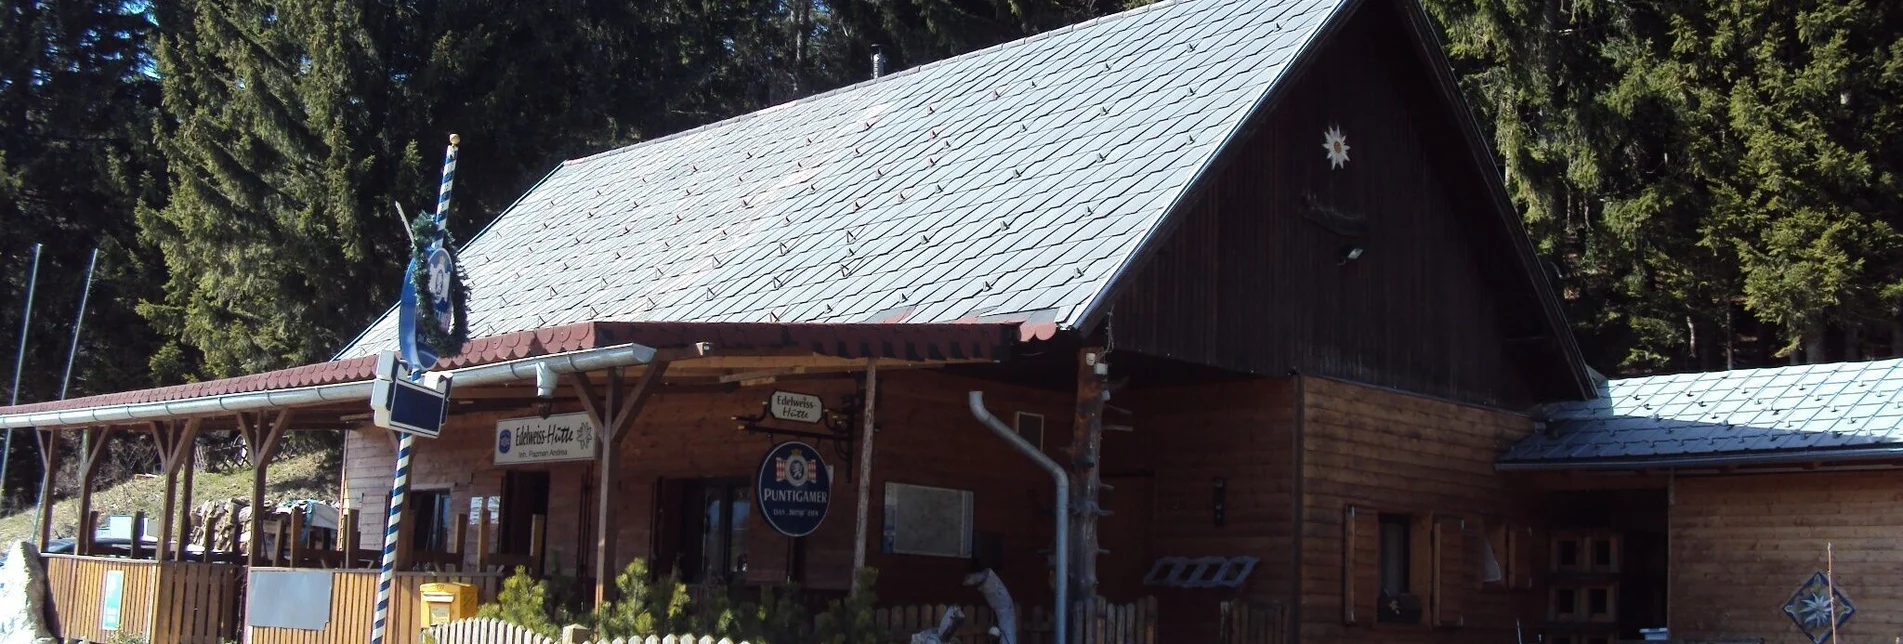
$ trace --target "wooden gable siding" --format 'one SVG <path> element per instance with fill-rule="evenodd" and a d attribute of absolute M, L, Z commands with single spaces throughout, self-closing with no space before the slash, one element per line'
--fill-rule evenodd
<path fill-rule="evenodd" d="M 1479 571 L 1482 539 L 1489 525 L 1538 525 L 1539 505 L 1537 494 L 1493 471 L 1496 455 L 1531 431 L 1533 421 L 1521 415 L 1324 378 L 1304 378 L 1303 383 L 1303 549 L 1300 617 L 1302 642 L 1437 643 L 1514 641 L 1515 619 L 1541 615 L 1542 598 L 1532 589 L 1481 588 Z M 1462 548 L 1450 551 L 1451 580 L 1443 617 L 1458 627 L 1378 625 L 1373 615 L 1357 614 L 1355 626 L 1344 625 L 1345 574 L 1350 564 L 1344 552 L 1346 507 L 1368 512 L 1410 515 L 1427 527 L 1461 535 Z M 1353 585 L 1357 605 L 1371 604 L 1376 591 L 1371 579 L 1357 579 Z M 1369 562 L 1376 554 L 1368 548 L 1357 548 L 1355 561 Z"/>
<path fill-rule="evenodd" d="M 1761 638 L 1768 644 L 1808 643 L 1781 608 L 1808 577 L 1826 569 L 1826 543 L 1834 549 L 1835 581 L 1857 611 L 1839 630 L 1837 642 L 1890 642 L 1903 632 L 1903 554 L 1898 535 L 1903 533 L 1903 485 L 1894 473 L 1864 472 L 1702 477 L 1680 477 L 1675 481 L 1670 516 L 1670 627 L 1673 638 Z"/>
<path fill-rule="evenodd" d="M 1147 519 L 1131 523 L 1148 532 L 1148 557 L 1119 547 L 1114 540 L 1131 549 L 1145 547 L 1141 536 L 1115 529 L 1116 514 L 1104 521 L 1104 547 L 1112 551 L 1100 565 L 1104 594 L 1112 598 L 1145 593 L 1158 597 L 1159 635 L 1166 642 L 1216 642 L 1222 600 L 1243 596 L 1286 603 L 1292 598 L 1295 473 L 1294 467 L 1296 410 L 1294 380 L 1284 378 L 1131 391 L 1111 403 L 1131 409 L 1133 433 L 1109 432 L 1104 437 L 1105 473 L 1142 472 L 1148 477 L 1106 478 L 1118 487 L 1105 495 L 1106 506 L 1117 512 L 1151 506 Z M 1162 589 L 1141 587 L 1141 576 L 1155 557 L 1252 556 L 1260 560 L 1242 589 Z M 1218 526 L 1214 517 L 1215 481 L 1221 477 L 1225 485 L 1223 522 Z M 1117 562 L 1141 562 L 1133 572 Z M 1113 414 L 1110 422 L 1126 422 Z"/>
<path fill-rule="evenodd" d="M 983 390 L 990 409 L 1009 423 L 1018 410 L 1046 415 L 1046 452 L 1057 459 L 1069 436 L 1071 397 L 1066 394 L 957 377 L 931 371 L 893 371 L 882 374 L 868 538 L 868 563 L 881 570 L 878 594 L 882 603 L 970 603 L 977 596 L 961 582 L 971 563 L 964 559 L 880 553 L 884 482 L 891 481 L 974 491 L 975 532 L 1002 546 L 1002 574 L 1018 602 L 1049 606 L 1047 556 L 1053 529 L 1050 514 L 1052 487 L 1049 476 L 977 423 L 966 407 L 966 391 Z M 615 497 L 619 500 L 618 565 L 652 553 L 656 482 L 662 478 L 745 478 L 753 475 L 770 443 L 769 437 L 739 432 L 731 416 L 755 414 L 772 387 L 752 387 L 725 393 L 658 394 L 649 402 L 623 446 L 624 470 Z M 412 478 L 414 490 L 448 489 L 458 512 L 467 511 L 470 497 L 500 494 L 504 469 L 493 465 L 492 443 L 496 419 L 534 414 L 527 411 L 458 415 L 439 439 L 418 440 Z M 817 444 L 834 470 L 834 500 L 819 530 L 805 539 L 808 590 L 842 591 L 849 585 L 856 507 L 856 464 L 841 460 L 828 445 Z M 511 466 L 551 472 L 547 548 L 564 570 L 575 570 L 578 555 L 593 554 L 593 462 Z M 377 429 L 350 433 L 345 466 L 346 494 L 360 507 L 382 508 L 391 477 L 390 441 Z M 750 583 L 782 583 L 789 541 L 766 526 L 755 511 L 748 524 Z M 850 378 L 787 381 L 775 386 L 822 396 L 830 406 L 857 388 Z M 366 519 L 364 544 L 381 543 L 381 522 Z M 476 546 L 473 529 L 464 543 L 469 552 Z M 557 404 L 555 414 L 574 408 Z"/>
<path fill-rule="evenodd" d="M 1272 376 L 1296 370 L 1473 402 L 1514 407 L 1554 391 L 1567 372 L 1558 351 L 1548 351 L 1527 371 L 1509 358 L 1508 339 L 1546 335 L 1540 306 L 1486 192 L 1476 177 L 1449 110 L 1442 106 L 1399 13 L 1390 1 L 1369 0 L 1337 35 L 1246 137 L 1232 144 L 1217 177 L 1179 217 L 1179 226 L 1127 283 L 1114 306 L 1110 328 L 1118 348 Z M 1318 208 L 1366 218 L 1366 238 L 1339 235 L 1313 220 Z M 1348 139 L 1350 161 L 1333 170 L 1322 147 L 1325 131 L 1337 125 Z M 1352 243 L 1366 248 L 1361 258 L 1342 264 L 1343 247 Z"/>

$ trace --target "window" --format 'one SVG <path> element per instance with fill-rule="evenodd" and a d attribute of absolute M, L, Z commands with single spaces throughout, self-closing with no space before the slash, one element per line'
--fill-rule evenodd
<path fill-rule="evenodd" d="M 886 553 L 963 558 L 971 558 L 973 541 L 973 512 L 974 494 L 970 491 L 889 482 L 884 485 L 882 551 Z"/>
<path fill-rule="evenodd" d="M 1468 521 L 1459 516 L 1430 513 L 1382 512 L 1348 505 L 1344 522 L 1343 621 L 1348 624 L 1384 624 L 1456 627 L 1464 624 L 1462 613 L 1467 590 L 1479 587 L 1483 562 L 1468 555 Z"/>
<path fill-rule="evenodd" d="M 448 552 L 453 549 L 451 494 L 448 490 L 419 491 L 411 491 L 412 515 L 413 522 L 411 548 L 418 552 Z"/>
<path fill-rule="evenodd" d="M 752 488 L 745 483 L 733 481 L 702 481 L 690 496 L 695 511 L 687 517 L 697 549 L 684 571 L 692 583 L 723 583 L 743 580 L 748 568 L 748 526 L 752 509 Z"/>
<path fill-rule="evenodd" d="M 1385 623 L 1419 623 L 1421 619 L 1419 601 L 1413 590 L 1414 541 L 1413 518 L 1407 515 L 1393 514 L 1379 514 L 1378 621 Z"/>
<path fill-rule="evenodd" d="M 1017 412 L 1015 419 L 1015 428 L 1019 435 L 1032 445 L 1041 451 L 1044 447 L 1044 433 L 1045 419 L 1043 415 L 1025 412 Z"/>

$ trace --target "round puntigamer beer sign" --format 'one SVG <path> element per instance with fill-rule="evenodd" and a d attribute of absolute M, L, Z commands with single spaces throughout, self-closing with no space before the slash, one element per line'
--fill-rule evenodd
<path fill-rule="evenodd" d="M 826 515 L 830 504 L 831 474 L 821 458 L 818 450 L 802 442 L 792 441 L 777 445 L 766 454 L 756 478 L 756 497 L 762 517 L 776 532 L 793 537 L 803 537 L 815 531 Z"/>

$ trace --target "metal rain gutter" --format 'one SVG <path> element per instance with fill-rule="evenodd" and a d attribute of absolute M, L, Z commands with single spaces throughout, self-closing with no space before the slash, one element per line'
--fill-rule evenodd
<path fill-rule="evenodd" d="M 1503 462 L 1494 464 L 1497 472 L 1581 471 L 1629 470 L 1710 466 L 1742 466 L 1821 462 L 1841 462 L 1895 459 L 1903 459 L 1903 444 L 1883 447 L 1789 453 L 1710 455 L 1616 460 L 1522 462 Z"/>
<path fill-rule="evenodd" d="M 179 400 L 129 404 L 0 416 L 0 429 L 92 425 L 275 409 L 350 400 L 368 401 L 374 381 L 365 380 L 268 391 L 239 393 Z M 591 349 L 463 368 L 449 371 L 458 386 L 479 386 L 533 379 L 538 365 L 544 365 L 558 373 L 573 373 L 646 364 L 652 361 L 657 349 L 643 345 L 631 343 L 616 346 Z"/>
<path fill-rule="evenodd" d="M 969 391 L 969 404 L 971 412 L 976 419 L 1046 471 L 1050 473 L 1056 485 L 1055 500 L 1055 562 L 1056 569 L 1054 642 L 1067 642 L 1067 617 L 1070 612 L 1068 601 L 1069 566 L 1068 520 L 1070 515 L 1068 474 L 1062 467 L 1024 439 L 1015 431 L 989 412 L 984 404 L 982 391 Z"/>

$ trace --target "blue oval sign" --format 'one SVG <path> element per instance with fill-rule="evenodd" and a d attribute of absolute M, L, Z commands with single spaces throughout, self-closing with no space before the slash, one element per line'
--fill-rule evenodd
<path fill-rule="evenodd" d="M 817 449 L 804 443 L 794 441 L 779 444 L 768 452 L 762 462 L 756 480 L 755 493 L 761 515 L 772 529 L 786 536 L 801 537 L 813 533 L 825 517 L 829 508 L 831 475 Z"/>

